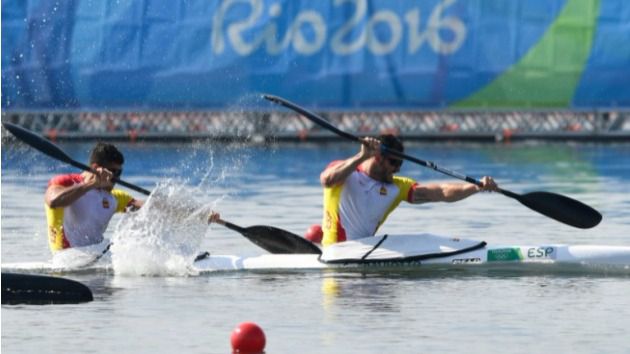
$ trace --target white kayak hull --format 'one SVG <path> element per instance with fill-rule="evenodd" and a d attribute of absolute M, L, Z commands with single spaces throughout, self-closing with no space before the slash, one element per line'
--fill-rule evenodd
<path fill-rule="evenodd" d="M 518 269 L 538 269 L 556 266 L 571 266 L 584 267 L 590 270 L 617 270 L 630 272 L 630 247 L 612 246 L 579 246 L 557 245 L 526 245 L 524 246 L 490 246 L 457 255 L 414 261 L 397 260 L 363 263 L 359 262 L 337 263 L 326 263 L 321 261 L 318 255 L 273 255 L 269 254 L 251 257 L 244 257 L 225 255 L 212 256 L 194 263 L 193 268 L 200 272 L 230 271 L 239 270 L 308 270 L 350 268 L 403 268 L 410 269 L 435 266 L 457 269 L 471 268 Z"/>
<path fill-rule="evenodd" d="M 236 270 L 275 269 L 317 269 L 340 268 L 407 268 L 412 269 L 434 265 L 439 267 L 460 268 L 482 267 L 501 268 L 538 268 L 555 265 L 587 266 L 593 268 L 624 270 L 630 271 L 630 247 L 622 246 L 602 246 L 551 244 L 533 245 L 488 245 L 484 242 L 455 238 L 450 238 L 426 234 L 419 235 L 387 235 L 340 243 L 324 249 L 322 255 L 274 255 L 270 254 L 253 257 L 223 256 L 213 256 L 195 263 L 194 268 L 201 272 Z"/>
<path fill-rule="evenodd" d="M 477 270 L 481 269 L 551 271 L 561 270 L 618 272 L 630 274 L 630 246 L 574 245 L 556 244 L 508 245 L 486 245 L 485 242 L 428 235 L 395 235 L 387 238 L 382 236 L 342 243 L 326 248 L 322 255 L 308 254 L 266 254 L 257 256 L 243 257 L 232 255 L 211 255 L 192 264 L 190 268 L 192 273 L 205 274 L 214 272 L 248 270 L 279 270 L 284 271 L 299 270 L 346 269 L 435 269 L 464 269 Z M 106 256 L 98 262 L 82 266 L 63 266 L 59 261 L 53 262 L 38 262 L 2 264 L 2 271 L 38 273 L 102 272 L 115 273 Z"/>

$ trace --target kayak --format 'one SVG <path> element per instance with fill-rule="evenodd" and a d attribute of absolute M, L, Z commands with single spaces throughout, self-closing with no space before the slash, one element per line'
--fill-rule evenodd
<path fill-rule="evenodd" d="M 267 254 L 245 257 L 234 255 L 208 255 L 192 262 L 190 269 L 192 273 L 201 274 L 229 271 L 260 270 L 275 271 L 340 269 L 377 270 L 401 269 L 412 270 L 495 270 L 545 272 L 559 272 L 570 271 L 580 273 L 589 273 L 596 272 L 630 274 L 630 246 L 546 244 L 502 245 L 489 245 L 482 241 L 445 237 L 428 234 L 414 235 L 385 235 L 340 243 L 324 248 L 321 254 Z M 100 261 L 81 267 L 66 267 L 50 262 L 13 263 L 2 265 L 3 271 L 37 273 L 68 272 L 98 272 L 115 273 L 105 256 Z"/>
<path fill-rule="evenodd" d="M 467 269 L 471 270 L 490 269 L 549 271 L 604 271 L 630 273 L 630 246 L 620 246 L 548 244 L 524 245 L 489 245 L 484 242 L 424 234 L 422 235 L 397 235 L 373 237 L 360 240 L 340 243 L 326 248 L 321 255 L 277 255 L 269 254 L 252 257 L 224 256 L 211 256 L 194 263 L 194 267 L 201 272 L 240 270 L 271 270 L 349 268 L 368 269 L 422 269 Z"/>

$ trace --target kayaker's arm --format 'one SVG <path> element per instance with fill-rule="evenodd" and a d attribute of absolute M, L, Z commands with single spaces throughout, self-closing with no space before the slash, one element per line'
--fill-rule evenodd
<path fill-rule="evenodd" d="M 104 169 L 100 168 L 93 173 L 85 173 L 83 181 L 69 186 L 59 185 L 52 185 L 48 187 L 45 196 L 45 201 L 48 206 L 52 208 L 63 208 L 69 206 L 89 191 L 96 188 L 111 188 L 112 184 L 111 179 L 112 173 Z"/>
<path fill-rule="evenodd" d="M 47 190 L 45 196 L 45 201 L 47 205 L 51 208 L 61 208 L 69 206 L 90 190 L 93 188 L 84 183 L 80 183 L 82 184 L 77 184 L 67 187 L 56 185 L 50 186 Z"/>
<path fill-rule="evenodd" d="M 380 150 L 380 143 L 377 139 L 370 137 L 361 139 L 363 142 L 359 153 L 343 161 L 329 165 L 320 175 L 320 183 L 325 187 L 331 187 L 343 183 L 350 175 L 353 172 L 366 160 L 378 154 Z"/>
<path fill-rule="evenodd" d="M 490 177 L 485 176 L 481 180 L 483 187 L 467 183 L 456 183 L 434 184 L 419 185 L 415 187 L 412 196 L 412 203 L 417 204 L 432 202 L 455 202 L 466 198 L 481 191 L 496 191 L 498 187 L 494 180 Z"/>

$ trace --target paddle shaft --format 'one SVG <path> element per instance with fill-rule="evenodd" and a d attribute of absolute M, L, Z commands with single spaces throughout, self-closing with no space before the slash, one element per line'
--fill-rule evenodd
<path fill-rule="evenodd" d="M 339 129 L 323 118 L 314 113 L 299 106 L 291 102 L 279 97 L 271 95 L 264 95 L 264 98 L 278 104 L 282 105 L 303 115 L 317 124 L 324 127 L 342 137 L 352 141 L 363 143 L 363 140 L 357 136 Z M 450 176 L 479 186 L 483 185 L 481 181 L 466 175 L 443 168 L 433 162 L 424 160 L 408 155 L 396 150 L 390 149 L 382 145 L 381 150 L 386 154 L 410 161 Z"/>
<path fill-rule="evenodd" d="M 241 234 L 245 234 L 246 233 L 246 229 L 244 228 L 229 222 L 225 221 L 221 219 L 220 219 L 213 221 L 213 222 L 226 227 Z"/>
<path fill-rule="evenodd" d="M 95 172 L 93 169 L 86 165 L 73 159 L 56 145 L 45 138 L 31 131 L 12 123 L 4 122 L 3 126 L 13 134 L 16 138 L 48 156 L 71 165 L 84 171 Z M 117 177 L 113 177 L 112 181 L 128 188 L 146 195 L 150 195 L 150 191 L 120 179 Z"/>
<path fill-rule="evenodd" d="M 143 194 L 149 196 L 151 192 L 143 188 L 133 184 L 120 179 L 117 177 L 113 176 L 112 181 L 116 183 L 138 192 Z M 91 172 L 95 172 L 93 169 L 86 165 L 74 160 L 66 161 L 66 162 L 73 166 L 83 170 Z"/>

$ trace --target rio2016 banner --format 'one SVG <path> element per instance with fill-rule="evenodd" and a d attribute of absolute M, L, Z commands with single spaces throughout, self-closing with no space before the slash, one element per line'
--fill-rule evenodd
<path fill-rule="evenodd" d="M 199 0 L 177 1 L 149 0 L 77 0 L 59 1 L 37 0 L 2 0 L 2 109 L 12 111 L 37 110 L 192 110 L 228 108 L 258 93 L 273 93 L 319 109 L 400 109 L 567 108 L 586 109 L 630 106 L 630 5 L 624 0 L 538 0 L 516 1 L 454 0 L 341 0 L 319 1 L 273 0 Z"/>

